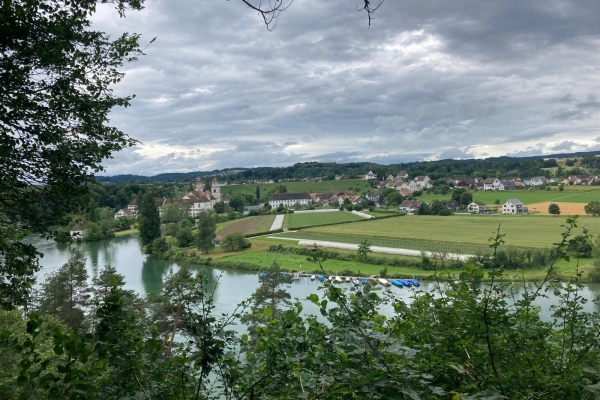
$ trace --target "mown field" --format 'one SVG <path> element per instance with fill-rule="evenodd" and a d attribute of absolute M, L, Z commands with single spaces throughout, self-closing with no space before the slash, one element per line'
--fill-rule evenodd
<path fill-rule="evenodd" d="M 559 191 L 557 187 L 552 187 L 551 191 L 529 190 L 503 191 L 473 191 L 473 200 L 481 201 L 492 206 L 497 198 L 503 203 L 510 198 L 517 198 L 526 204 L 555 201 L 560 202 L 588 203 L 591 201 L 600 201 L 600 186 L 567 186 L 563 192 Z M 418 199 L 430 202 L 435 199 L 442 200 L 450 200 L 450 194 L 445 196 L 432 194 L 424 194 Z"/>
<path fill-rule="evenodd" d="M 489 239 L 500 225 L 501 233 L 506 234 L 504 238 L 506 245 L 525 248 L 548 248 L 560 239 L 560 235 L 563 230 L 560 225 L 565 223 L 564 217 L 535 216 L 481 215 L 456 215 L 447 217 L 433 216 L 415 216 L 366 221 L 359 224 L 355 223 L 311 228 L 303 230 L 303 234 L 309 232 L 326 233 L 329 238 L 324 240 L 338 241 L 335 235 L 346 236 L 351 236 L 362 239 L 378 238 L 399 239 L 468 245 L 485 246 L 489 245 Z M 579 226 L 585 226 L 593 236 L 600 234 L 600 218 L 588 217 L 579 217 Z M 577 233 L 581 233 L 580 227 Z"/>
<path fill-rule="evenodd" d="M 232 232 L 240 232 L 244 234 L 250 234 L 254 233 L 265 232 L 269 230 L 275 218 L 275 215 L 263 215 L 261 216 L 248 217 L 238 220 L 230 221 L 225 225 L 218 227 L 217 236 L 222 237 Z"/>
<path fill-rule="evenodd" d="M 358 221 L 365 220 L 364 218 L 348 212 L 331 212 L 327 213 L 320 213 L 292 214 L 288 215 L 288 224 L 287 222 L 288 229 L 296 229 L 309 226 L 315 226 L 338 223 L 352 221 Z"/>
<path fill-rule="evenodd" d="M 259 184 L 261 196 L 274 189 L 281 184 L 285 185 L 290 193 L 307 192 L 309 193 L 314 192 L 321 193 L 319 192 L 342 191 L 353 190 L 356 192 L 361 193 L 366 190 L 370 190 L 366 180 L 344 180 L 340 181 L 306 182 L 284 182 L 273 184 Z M 221 193 L 225 194 L 246 193 L 255 195 L 256 191 L 256 184 L 245 184 L 243 185 L 233 185 L 221 187 Z"/>

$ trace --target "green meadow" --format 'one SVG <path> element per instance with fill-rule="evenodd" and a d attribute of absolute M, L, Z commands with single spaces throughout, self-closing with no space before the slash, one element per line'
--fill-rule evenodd
<path fill-rule="evenodd" d="M 304 227 L 308 227 L 354 221 L 366 220 L 364 218 L 348 212 L 329 212 L 327 213 L 304 213 L 298 214 L 294 213 L 288 215 L 288 229 L 296 229 Z"/>

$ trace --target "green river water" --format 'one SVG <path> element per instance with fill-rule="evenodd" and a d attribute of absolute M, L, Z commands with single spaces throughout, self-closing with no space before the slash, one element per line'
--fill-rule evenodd
<path fill-rule="evenodd" d="M 152 259 L 142 253 L 138 235 L 129 235 L 95 242 L 72 244 L 81 250 L 87 259 L 88 272 L 90 276 L 95 276 L 103 266 L 110 263 L 125 277 L 127 289 L 132 289 L 144 297 L 147 293 L 160 292 L 164 278 L 179 268 L 176 262 Z M 231 313 L 239 303 L 250 296 L 259 285 L 257 272 L 216 268 L 207 266 L 192 266 L 196 269 L 202 271 L 211 285 L 219 284 L 215 290 L 215 298 L 216 312 Z M 68 244 L 61 244 L 32 237 L 30 241 L 45 255 L 40 262 L 42 268 L 39 274 L 38 282 L 42 281 L 44 275 L 57 269 L 68 260 L 70 253 Z M 305 299 L 310 293 L 318 293 L 319 282 L 304 278 L 288 286 L 292 298 Z M 422 286 L 418 289 L 399 288 L 393 287 L 389 289 L 397 297 L 409 302 L 415 290 L 433 291 L 434 284 L 430 282 L 422 282 Z M 600 284 L 587 284 L 582 295 L 590 300 L 585 306 L 586 311 L 593 311 L 597 307 L 590 301 L 600 294 Z M 549 318 L 549 307 L 556 302 L 556 297 L 550 291 L 547 298 L 537 300 L 542 309 L 542 316 Z M 306 313 L 319 314 L 318 308 L 307 301 L 303 301 Z M 392 313 L 392 307 L 382 306 L 382 313 Z M 522 288 L 516 287 L 515 292 L 522 292 Z"/>

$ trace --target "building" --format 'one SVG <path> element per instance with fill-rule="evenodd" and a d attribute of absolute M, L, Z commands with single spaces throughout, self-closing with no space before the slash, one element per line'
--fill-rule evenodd
<path fill-rule="evenodd" d="M 400 210 L 398 211 L 404 211 L 408 213 L 412 213 L 419 209 L 419 207 L 425 202 L 423 202 L 416 200 L 406 200 L 400 204 L 398 209 Z"/>
<path fill-rule="evenodd" d="M 296 204 L 304 205 L 308 205 L 312 200 L 311 196 L 307 193 L 280 193 L 278 194 L 273 194 L 269 200 L 269 204 L 273 207 L 278 207 L 281 203 L 285 207 L 290 207 Z"/>
<path fill-rule="evenodd" d="M 134 217 L 137 215 L 135 211 L 133 211 L 128 208 L 124 209 L 122 209 L 118 211 L 114 214 L 114 219 L 118 219 L 122 217 L 129 216 Z"/>
<path fill-rule="evenodd" d="M 361 175 L 361 179 L 369 180 L 373 180 L 377 179 L 377 175 L 375 174 L 371 171 L 370 171 L 365 175 Z"/>
<path fill-rule="evenodd" d="M 486 204 L 480 201 L 474 201 L 467 206 L 467 211 L 470 213 L 476 214 L 486 212 L 488 211 L 487 206 Z"/>
<path fill-rule="evenodd" d="M 418 176 L 414 178 L 414 181 L 421 190 L 432 187 L 432 183 L 431 179 L 427 176 Z"/>
<path fill-rule="evenodd" d="M 81 237 L 81 238 L 85 237 L 85 223 L 78 222 L 71 228 L 70 232 L 70 236 L 73 237 Z"/>
<path fill-rule="evenodd" d="M 509 199 L 503 204 L 502 209 L 502 214 L 516 214 L 527 213 L 528 211 L 527 207 L 525 207 L 524 203 L 517 199 Z"/>
<path fill-rule="evenodd" d="M 443 201 L 443 205 L 449 209 L 453 211 L 455 211 L 458 209 L 459 205 L 459 203 L 455 200 L 445 200 L 447 201 Z"/>

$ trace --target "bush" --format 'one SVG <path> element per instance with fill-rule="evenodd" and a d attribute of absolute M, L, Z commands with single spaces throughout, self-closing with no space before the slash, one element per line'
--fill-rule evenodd
<path fill-rule="evenodd" d="M 251 244 L 245 237 L 241 232 L 231 232 L 224 237 L 222 242 L 222 246 L 232 251 L 245 249 L 251 247 Z"/>
<path fill-rule="evenodd" d="M 588 279 L 592 282 L 596 282 L 596 283 L 600 282 L 600 260 L 596 260 L 593 267 L 588 273 Z"/>
<path fill-rule="evenodd" d="M 579 258 L 589 258 L 592 256 L 593 248 L 592 244 L 587 236 L 583 235 L 579 235 L 574 238 L 570 240 L 567 246 L 567 251 L 573 255 Z"/>

